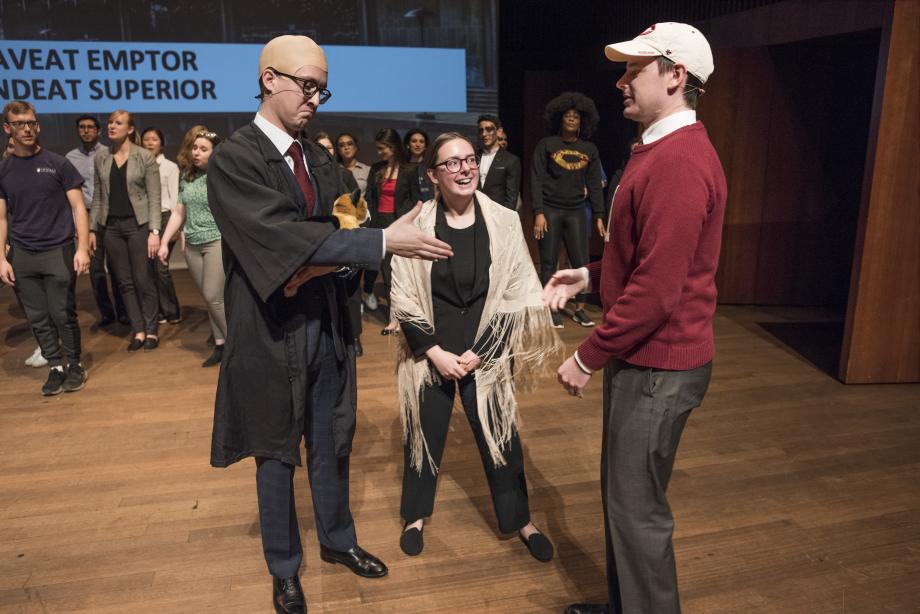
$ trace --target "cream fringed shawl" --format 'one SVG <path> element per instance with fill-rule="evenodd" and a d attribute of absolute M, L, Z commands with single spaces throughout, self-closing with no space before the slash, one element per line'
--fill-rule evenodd
<path fill-rule="evenodd" d="M 542 303 L 542 289 L 528 250 L 517 213 L 498 204 L 477 190 L 476 195 L 488 232 L 491 261 L 489 272 L 489 286 L 476 338 L 480 338 L 489 326 L 500 343 L 494 344 L 488 354 L 480 357 L 482 364 L 474 373 L 476 383 L 478 415 L 492 460 L 498 467 L 506 464 L 502 452 L 510 440 L 519 418 L 515 390 L 530 391 L 552 358 L 562 351 L 562 344 L 551 324 L 550 312 Z M 439 381 L 440 375 L 426 358 L 416 359 L 403 336 L 400 336 L 397 357 L 398 397 L 401 406 L 405 440 L 410 447 L 412 468 L 420 473 L 425 455 L 433 472 L 437 471 L 421 429 L 419 400 L 423 387 Z M 394 256 L 392 260 L 391 298 L 392 314 L 398 321 L 411 323 L 429 333 L 434 331 L 431 282 L 432 262 Z M 425 203 L 415 223 L 428 234 L 435 235 L 437 203 L 432 200 Z"/>

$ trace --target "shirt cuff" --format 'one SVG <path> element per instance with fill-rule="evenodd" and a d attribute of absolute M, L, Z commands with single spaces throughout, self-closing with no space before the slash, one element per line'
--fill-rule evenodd
<path fill-rule="evenodd" d="M 577 351 L 572 355 L 577 365 L 585 374 L 591 375 L 595 372 L 586 366 L 584 364 L 580 358 Z"/>
<path fill-rule="evenodd" d="M 590 273 L 586 267 L 582 267 L 578 269 L 582 274 L 585 284 L 585 286 L 582 292 L 585 293 L 591 293 L 591 284 Z"/>

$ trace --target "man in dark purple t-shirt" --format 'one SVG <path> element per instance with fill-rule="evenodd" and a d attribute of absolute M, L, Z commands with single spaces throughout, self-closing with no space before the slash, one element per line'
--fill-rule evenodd
<path fill-rule="evenodd" d="M 0 279 L 14 288 L 51 370 L 41 392 L 46 396 L 80 390 L 86 382 L 86 373 L 80 361 L 81 345 L 75 303 L 76 275 L 87 271 L 89 264 L 88 217 L 83 201 L 81 187 L 84 180 L 75 167 L 64 157 L 44 149 L 38 143 L 40 128 L 33 106 L 27 102 L 13 100 L 3 108 L 3 129 L 14 145 L 13 154 L 0 162 L 0 247 Z M 10 246 L 9 254 L 4 253 L 7 242 Z"/>

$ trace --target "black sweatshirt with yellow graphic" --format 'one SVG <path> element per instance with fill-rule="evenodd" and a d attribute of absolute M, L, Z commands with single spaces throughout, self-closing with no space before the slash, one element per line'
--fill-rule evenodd
<path fill-rule="evenodd" d="M 594 144 L 580 139 L 568 142 L 557 136 L 549 136 L 539 142 L 534 152 L 532 166 L 532 206 L 534 215 L 542 212 L 544 205 L 567 209 L 580 208 L 586 199 L 586 189 L 595 219 L 604 217 L 602 178 L 598 150 Z"/>

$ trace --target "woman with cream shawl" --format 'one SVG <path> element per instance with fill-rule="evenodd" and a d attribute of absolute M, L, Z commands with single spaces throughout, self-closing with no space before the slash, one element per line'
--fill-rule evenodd
<path fill-rule="evenodd" d="M 553 559 L 553 545 L 530 521 L 522 448 L 517 429 L 516 389 L 529 389 L 548 358 L 562 346 L 551 326 L 550 313 L 542 304 L 540 284 L 516 212 L 503 207 L 476 190 L 479 183 L 478 163 L 472 144 L 459 133 L 446 133 L 433 142 L 426 160 L 427 174 L 436 189 L 436 198 L 424 204 L 415 224 L 453 246 L 454 257 L 434 263 L 394 257 L 392 265 L 392 309 L 403 330 L 397 366 L 399 393 L 405 436 L 405 453 L 401 514 L 406 523 L 399 544 L 411 556 L 422 553 L 424 519 L 433 513 L 438 467 L 444 451 L 452 408 L 457 389 L 478 445 L 501 533 L 517 532 L 531 554 L 541 562 Z"/>

